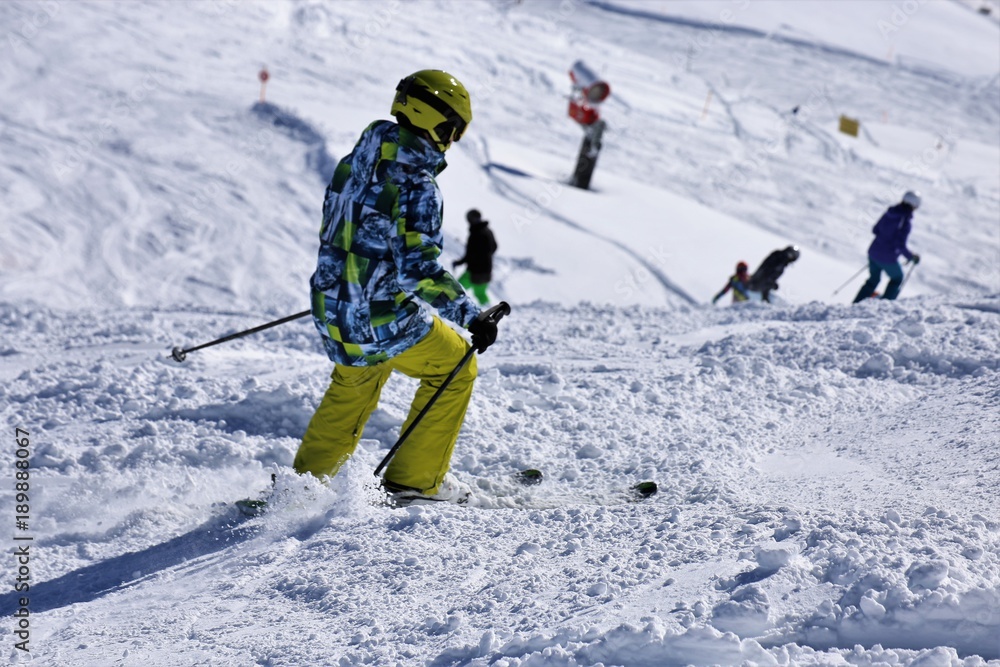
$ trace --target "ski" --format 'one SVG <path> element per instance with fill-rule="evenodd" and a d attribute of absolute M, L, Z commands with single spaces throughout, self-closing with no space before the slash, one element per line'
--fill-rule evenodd
<path fill-rule="evenodd" d="M 467 504 L 461 501 L 448 503 L 448 501 L 414 497 L 412 498 L 386 493 L 384 500 L 381 504 L 393 508 L 405 507 L 412 504 L 435 504 L 440 503 L 462 505 Z M 268 500 L 264 498 L 244 498 L 233 503 L 242 516 L 254 518 L 260 516 L 268 510 Z M 658 486 L 656 482 L 650 480 L 640 482 L 629 487 L 627 500 L 631 502 L 639 502 L 658 494 Z M 535 486 L 541 484 L 545 477 L 543 472 L 539 469 L 529 468 L 514 473 L 513 477 L 519 483 L 525 486 Z"/>
<path fill-rule="evenodd" d="M 259 499 L 248 498 L 239 500 L 234 503 L 239 512 L 246 517 L 254 517 L 262 515 L 267 510 L 268 501 L 264 499 Z"/>
<path fill-rule="evenodd" d="M 515 473 L 515 479 L 525 486 L 537 485 L 543 481 L 543 474 L 540 470 L 534 469 L 526 469 Z"/>
<path fill-rule="evenodd" d="M 656 482 L 652 481 L 644 481 L 631 486 L 629 492 L 631 500 L 637 501 L 646 499 L 658 493 L 658 486 Z M 544 478 L 543 473 L 537 469 L 525 469 L 514 474 L 515 479 L 525 486 L 532 486 L 540 484 Z"/>
<path fill-rule="evenodd" d="M 634 485 L 631 489 L 637 500 L 640 500 L 648 498 L 654 495 L 658 492 L 658 487 L 655 481 L 645 481 Z"/>
<path fill-rule="evenodd" d="M 263 498 L 246 498 L 235 501 L 234 505 L 241 514 L 246 517 L 258 517 L 266 511 L 268 504 L 266 497 L 273 493 L 276 482 L 276 474 L 271 473 L 271 488 L 266 491 Z"/>

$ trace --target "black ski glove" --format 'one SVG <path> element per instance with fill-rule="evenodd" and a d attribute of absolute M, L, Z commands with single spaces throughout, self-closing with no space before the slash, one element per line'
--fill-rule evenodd
<path fill-rule="evenodd" d="M 477 316 L 468 326 L 468 330 L 472 335 L 472 345 L 481 355 L 491 345 L 495 342 L 497 335 L 497 324 L 489 318 L 488 311 L 484 311 Z"/>

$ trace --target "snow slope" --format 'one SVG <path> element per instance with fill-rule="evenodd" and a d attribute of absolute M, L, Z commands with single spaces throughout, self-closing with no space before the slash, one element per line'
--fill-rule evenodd
<path fill-rule="evenodd" d="M 624 11 L 650 21 L 669 21 L 717 30 L 737 30 L 754 33 L 767 39 L 835 53 L 842 53 L 911 66 L 947 70 L 965 76 L 994 76 L 997 72 L 997 52 L 995 42 L 995 24 L 969 11 L 977 3 L 948 1 L 876 2 L 857 3 L 846 12 L 843 3 L 791 3 L 778 0 L 741 0 L 704 2 L 697 0 L 611 0 L 607 2 L 597 0 L 592 3 L 610 11 Z M 962 39 L 944 39 L 944 35 L 962 35 Z"/>
<path fill-rule="evenodd" d="M 900 3 L 648 2 L 194 2 L 190 3 L 0 3 L 5 53 L 1 65 L 0 150 L 0 412 L 9 429 L 31 434 L 30 527 L 31 545 L 30 656 L 15 648 L 14 561 L 2 601 L 9 662 L 45 665 L 731 665 L 976 665 L 1000 661 L 1000 519 L 995 499 L 1000 398 L 1000 82 L 1000 26 L 957 2 L 922 3 L 892 37 L 890 58 L 876 24 Z M 473 91 L 476 119 L 444 171 L 446 262 L 461 254 L 467 207 L 483 210 L 500 242 L 493 293 L 514 305 L 497 344 L 480 358 L 480 376 L 453 462 L 454 474 L 477 489 L 477 507 L 381 507 L 370 474 L 397 436 L 415 385 L 394 377 L 348 467 L 326 486 L 294 475 L 288 466 L 331 370 L 312 327 L 304 319 L 173 362 L 167 352 L 305 309 L 322 193 L 331 168 L 372 118 L 385 117 L 394 82 L 414 68 L 452 69 Z M 834 291 L 862 266 L 874 219 L 911 186 L 923 192 L 910 246 L 924 258 L 897 302 L 848 305 L 862 278 Z M 590 192 L 565 186 L 581 133 L 565 116 L 568 64 L 582 55 L 612 83 L 613 95 L 602 111 L 611 125 Z M 804 252 L 783 278 L 776 303 L 713 308 L 708 302 L 740 258 L 753 264 L 791 242 Z M 266 489 L 274 472 L 279 491 L 270 514 L 239 518 L 231 502 Z M 651 478 L 661 487 L 654 499 L 628 503 L 630 485 Z M 841 112 L 861 117 L 863 132 L 856 140 L 835 131 Z M 540 487 L 520 487 L 511 474 L 528 466 L 546 470 Z M 268 103 L 257 104 L 256 71 L 268 64 Z M 10 518 L 16 506 L 13 467 L 1 493 Z"/>

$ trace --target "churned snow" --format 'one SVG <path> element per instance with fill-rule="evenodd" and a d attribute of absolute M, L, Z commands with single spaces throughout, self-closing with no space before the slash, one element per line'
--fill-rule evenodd
<path fill-rule="evenodd" d="M 0 489 L 7 510 L 9 555 L 30 534 L 30 592 L 13 592 L 17 563 L 8 556 L 3 653 L 11 663 L 46 665 L 468 665 L 478 667 L 712 665 L 980 665 L 1000 661 L 1000 466 L 1000 24 L 971 2 L 655 2 L 651 0 L 109 3 L 1 3 L 0 114 L 0 410 L 8 429 L 8 474 Z M 307 318 L 194 354 L 178 365 L 168 353 L 306 309 L 323 191 L 331 169 L 372 119 L 385 117 L 398 78 L 423 67 L 448 68 L 473 91 L 475 121 L 439 179 L 445 198 L 445 263 L 461 255 L 470 206 L 489 219 L 500 244 L 492 293 L 513 305 L 497 343 L 479 359 L 480 375 L 453 461 L 453 473 L 475 489 L 474 506 L 383 507 L 371 472 L 397 437 L 416 384 L 403 376 L 389 382 L 353 459 L 328 485 L 293 474 L 290 461 L 332 369 Z M 852 305 L 874 220 L 909 187 L 923 194 L 909 247 L 923 256 L 897 301 Z M 590 192 L 565 186 L 582 133 L 566 116 L 567 68 L 585 58 L 613 87 L 602 113 L 610 125 Z M 771 250 L 795 243 L 803 250 L 770 304 L 710 305 L 739 259 L 756 266 Z M 15 428 L 31 433 L 30 529 L 15 529 Z M 267 490 L 273 472 L 277 489 L 268 514 L 240 518 L 232 501 Z M 15 648 L 21 596 L 30 598 L 30 654 Z M 644 479 L 658 482 L 658 496 L 632 503 L 628 488 Z M 513 474 L 531 466 L 546 471 L 540 486 L 521 486 Z M 859 138 L 837 133 L 841 113 L 863 121 Z M 258 102 L 257 72 L 265 63 L 271 74 L 265 103 Z"/>

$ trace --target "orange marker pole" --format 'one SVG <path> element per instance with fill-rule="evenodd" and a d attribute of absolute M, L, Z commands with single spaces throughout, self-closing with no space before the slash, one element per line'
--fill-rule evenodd
<path fill-rule="evenodd" d="M 706 117 L 712 100 L 713 95 L 713 91 L 709 90 L 703 109 L 699 122 L 703 121 Z"/>
<path fill-rule="evenodd" d="M 259 73 L 258 77 L 261 83 L 260 96 L 260 101 L 261 103 L 265 102 L 265 91 L 267 82 L 269 79 L 269 74 L 266 65 Z"/>

